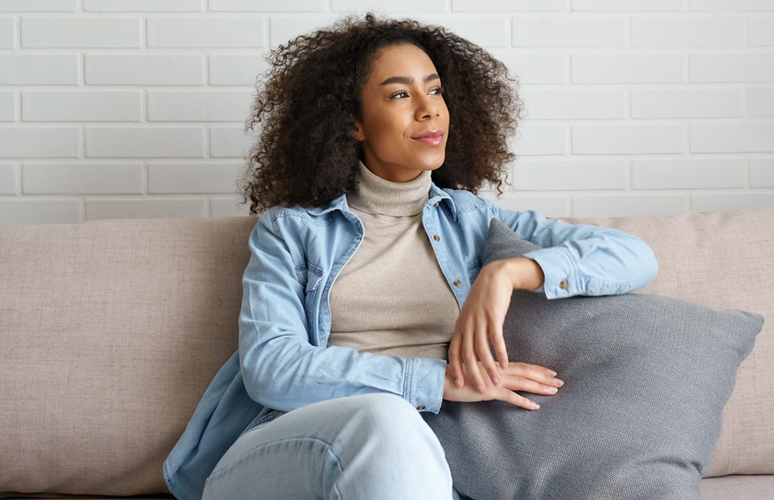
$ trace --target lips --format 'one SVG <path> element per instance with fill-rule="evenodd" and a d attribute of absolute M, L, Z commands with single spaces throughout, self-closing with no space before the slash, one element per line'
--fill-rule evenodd
<path fill-rule="evenodd" d="M 420 142 L 427 145 L 433 146 L 437 146 L 443 143 L 444 130 L 439 129 L 438 130 L 421 132 L 423 133 L 411 137 L 411 138 Z"/>

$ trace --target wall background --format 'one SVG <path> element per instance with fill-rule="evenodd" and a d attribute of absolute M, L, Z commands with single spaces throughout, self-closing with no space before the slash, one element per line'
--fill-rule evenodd
<path fill-rule="evenodd" d="M 512 167 L 513 188 L 496 203 L 510 209 L 535 209 L 549 216 L 614 216 L 774 206 L 774 0 L 393 0 L 388 2 L 343 0 L 0 0 L 0 224 L 71 223 L 104 218 L 217 217 L 247 214 L 245 206 L 237 207 L 234 183 L 251 139 L 241 131 L 250 108 L 256 75 L 265 68 L 261 55 L 268 49 L 350 12 L 369 10 L 441 24 L 490 50 L 518 74 L 529 113 L 513 149 L 520 157 Z"/>

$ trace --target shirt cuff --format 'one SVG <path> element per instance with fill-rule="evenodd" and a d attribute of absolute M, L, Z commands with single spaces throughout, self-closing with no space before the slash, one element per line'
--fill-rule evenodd
<path fill-rule="evenodd" d="M 419 411 L 437 413 L 440 409 L 443 398 L 443 392 L 446 369 L 446 360 L 430 358 L 407 358 L 407 368 L 404 383 L 404 392 L 403 397 Z"/>
<path fill-rule="evenodd" d="M 559 247 L 551 247 L 528 252 L 522 256 L 534 260 L 542 268 L 544 275 L 543 290 L 547 299 L 563 298 L 582 294 L 584 290 L 583 284 L 578 280 L 578 266 L 574 258 L 567 249 Z"/>

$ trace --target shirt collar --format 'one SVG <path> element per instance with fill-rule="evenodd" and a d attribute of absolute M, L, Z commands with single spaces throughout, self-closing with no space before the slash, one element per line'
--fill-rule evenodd
<path fill-rule="evenodd" d="M 331 212 L 337 210 L 347 213 L 351 213 L 348 206 L 346 194 L 342 194 L 330 202 L 321 206 L 313 207 L 305 209 L 308 214 L 315 216 L 320 216 Z M 452 198 L 448 193 L 431 182 L 428 204 L 434 205 L 442 202 L 446 204 L 455 221 L 457 220 L 458 215 L 456 206 Z"/>

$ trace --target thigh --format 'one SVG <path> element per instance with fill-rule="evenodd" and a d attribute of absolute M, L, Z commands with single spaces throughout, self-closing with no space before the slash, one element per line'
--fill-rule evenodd
<path fill-rule="evenodd" d="M 451 498 L 451 477 L 440 445 L 432 432 L 413 407 L 397 396 L 371 394 L 337 399 L 314 404 L 291 411 L 245 432 L 224 455 L 207 481 L 204 498 L 258 498 L 287 499 L 338 498 L 343 489 L 349 498 L 394 498 L 386 488 L 397 483 L 404 483 L 407 488 L 416 488 L 421 480 L 423 488 L 437 488 L 438 492 L 426 498 Z M 423 474 L 411 477 L 412 472 L 420 470 Z"/>

